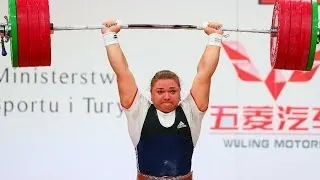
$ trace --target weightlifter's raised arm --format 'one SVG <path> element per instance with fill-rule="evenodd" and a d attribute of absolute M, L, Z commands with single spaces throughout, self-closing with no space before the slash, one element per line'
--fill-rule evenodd
<path fill-rule="evenodd" d="M 116 75 L 121 105 L 125 108 L 129 108 L 132 103 L 134 98 L 137 91 L 137 86 L 133 75 L 129 68 L 126 58 L 118 42 L 117 33 L 121 30 L 121 26 L 117 24 L 117 21 L 111 20 L 112 21 L 107 21 L 103 23 L 104 26 L 101 31 L 104 41 L 108 59 L 111 66 Z"/>
<path fill-rule="evenodd" d="M 209 41 L 198 64 L 197 73 L 193 81 L 191 89 L 191 93 L 200 111 L 206 111 L 208 107 L 210 91 L 211 79 L 217 67 L 219 61 L 220 55 L 221 43 L 223 35 L 223 31 L 220 28 L 221 24 L 217 22 L 210 22 L 207 27 L 205 27 L 204 31 L 209 37 Z"/>

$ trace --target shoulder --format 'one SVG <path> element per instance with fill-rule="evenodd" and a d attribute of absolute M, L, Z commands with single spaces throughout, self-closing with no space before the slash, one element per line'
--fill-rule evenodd
<path fill-rule="evenodd" d="M 145 108 L 149 108 L 151 104 L 151 102 L 147 99 L 145 95 L 142 94 L 140 90 L 137 90 L 136 94 L 135 95 L 131 105 L 127 108 L 126 108 L 122 106 L 122 110 L 123 109 L 125 113 L 130 113 L 136 111 L 138 111 Z"/>
<path fill-rule="evenodd" d="M 182 108 L 185 112 L 185 113 L 190 112 L 190 113 L 203 115 L 207 112 L 205 111 L 201 111 L 198 107 L 195 101 L 194 97 L 193 97 L 191 92 L 189 92 L 186 97 L 182 100 L 180 104 Z"/>

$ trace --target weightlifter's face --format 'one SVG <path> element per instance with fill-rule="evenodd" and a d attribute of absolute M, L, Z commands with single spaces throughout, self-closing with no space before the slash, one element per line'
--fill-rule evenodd
<path fill-rule="evenodd" d="M 155 107 L 159 110 L 165 113 L 171 112 L 171 111 L 175 110 L 179 103 L 181 98 L 180 94 L 181 90 L 177 82 L 173 79 L 158 79 L 154 84 L 151 90 L 151 99 Z"/>

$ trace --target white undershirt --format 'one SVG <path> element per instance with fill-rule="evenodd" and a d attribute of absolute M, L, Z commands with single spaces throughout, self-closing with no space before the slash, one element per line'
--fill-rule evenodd
<path fill-rule="evenodd" d="M 158 110 L 156 110 L 158 115 L 158 119 L 159 119 L 161 125 L 167 128 L 171 127 L 174 124 L 175 120 L 175 113 L 176 115 L 175 111 L 170 112 L 168 113 L 164 113 Z"/>

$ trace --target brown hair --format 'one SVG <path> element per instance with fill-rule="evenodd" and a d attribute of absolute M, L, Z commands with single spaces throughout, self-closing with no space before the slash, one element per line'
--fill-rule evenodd
<path fill-rule="evenodd" d="M 157 80 L 164 79 L 171 79 L 175 80 L 179 87 L 180 89 L 180 80 L 177 74 L 169 70 L 162 70 L 155 73 L 155 75 L 153 77 L 151 81 L 150 87 L 152 90 L 152 88 L 156 82 Z"/>

